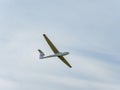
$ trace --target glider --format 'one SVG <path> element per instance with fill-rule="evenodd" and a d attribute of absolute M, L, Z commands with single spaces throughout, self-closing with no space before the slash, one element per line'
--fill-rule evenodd
<path fill-rule="evenodd" d="M 45 55 L 39 48 L 38 50 L 40 54 L 40 59 L 48 58 L 53 57 L 57 57 L 64 63 L 69 67 L 72 68 L 72 67 L 63 56 L 68 55 L 70 53 L 68 52 L 59 52 L 58 50 L 50 40 L 44 33 L 43 35 L 44 37 L 50 47 L 54 53 L 54 55 L 45 56 Z"/>

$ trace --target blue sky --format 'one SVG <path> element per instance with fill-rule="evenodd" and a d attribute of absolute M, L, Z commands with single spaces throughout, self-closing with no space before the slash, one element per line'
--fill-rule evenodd
<path fill-rule="evenodd" d="M 3 90 L 34 90 L 32 89 L 39 90 L 72 90 L 120 90 L 120 44 L 119 40 L 120 36 L 119 37 L 120 31 L 120 15 L 119 11 L 120 9 L 119 0 L 58 0 L 0 0 L 0 49 L 1 47 L 0 54 L 1 52 L 0 61 L 0 89 Z M 70 55 L 64 57 L 70 62 L 70 64 L 74 67 L 70 69 L 60 62 L 58 58 L 52 58 L 44 60 L 39 60 L 39 54 L 37 51 L 38 48 L 42 49 L 46 55 L 53 53 L 45 41 L 42 35 L 44 33 L 48 35 L 48 36 L 53 42 L 57 47 L 60 51 L 69 51 Z"/>

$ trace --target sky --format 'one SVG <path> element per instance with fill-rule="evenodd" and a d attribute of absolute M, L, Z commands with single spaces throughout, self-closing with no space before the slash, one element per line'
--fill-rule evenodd
<path fill-rule="evenodd" d="M 120 34 L 120 14 L 119 10 L 120 10 L 119 0 L 0 0 L 0 54 L 1 52 L 0 59 L 0 90 L 120 90 L 120 40 L 119 42 Z M 47 59 L 39 60 L 39 54 L 37 50 L 41 49 L 46 55 L 53 54 L 42 35 L 46 34 L 55 45 L 61 52 L 67 51 L 71 53 L 65 57 L 72 66 L 72 68 L 69 68 L 56 57 Z"/>

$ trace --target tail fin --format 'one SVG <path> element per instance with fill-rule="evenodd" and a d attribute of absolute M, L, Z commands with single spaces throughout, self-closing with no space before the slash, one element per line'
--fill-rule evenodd
<path fill-rule="evenodd" d="M 46 55 L 39 49 L 38 50 L 40 54 L 40 57 L 38 58 L 42 59 L 44 58 L 42 57 Z"/>

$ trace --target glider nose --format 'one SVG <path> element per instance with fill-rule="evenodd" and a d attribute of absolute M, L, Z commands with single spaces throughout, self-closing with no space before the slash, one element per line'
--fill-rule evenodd
<path fill-rule="evenodd" d="M 70 53 L 68 52 L 64 52 L 65 55 L 68 55 Z"/>

